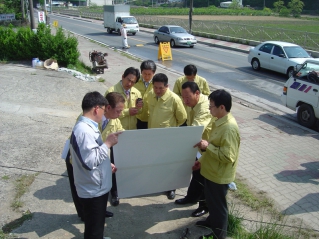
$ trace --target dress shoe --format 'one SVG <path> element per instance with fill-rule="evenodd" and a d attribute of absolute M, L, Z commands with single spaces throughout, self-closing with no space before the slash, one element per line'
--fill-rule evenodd
<path fill-rule="evenodd" d="M 195 225 L 196 226 L 201 227 L 212 230 L 212 229 L 207 221 L 197 221 Z"/>
<path fill-rule="evenodd" d="M 113 216 L 114 214 L 112 212 L 108 211 L 105 212 L 105 217 L 108 218 L 114 217 Z"/>
<path fill-rule="evenodd" d="M 113 192 L 115 193 L 112 193 L 111 201 L 111 205 L 114 206 L 118 206 L 119 204 L 119 200 L 117 192 Z"/>
<path fill-rule="evenodd" d="M 187 197 L 183 197 L 185 198 L 175 200 L 175 204 L 181 204 L 179 205 L 190 204 L 195 204 L 196 202 L 197 201 L 192 201 L 187 198 Z"/>
<path fill-rule="evenodd" d="M 167 191 L 167 198 L 171 200 L 173 200 L 175 197 L 175 190 L 170 190 L 172 191 Z"/>
<path fill-rule="evenodd" d="M 197 208 L 194 212 L 192 212 L 191 216 L 194 217 L 199 217 L 206 214 L 207 212 L 208 214 L 208 208 L 206 207 L 201 207 Z"/>

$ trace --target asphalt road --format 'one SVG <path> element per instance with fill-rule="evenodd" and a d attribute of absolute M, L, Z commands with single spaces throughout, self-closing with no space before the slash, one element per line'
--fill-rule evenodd
<path fill-rule="evenodd" d="M 245 93 L 262 98 L 271 102 L 281 104 L 280 97 L 283 85 L 287 78 L 283 75 L 267 71 L 254 72 L 247 60 L 247 54 L 241 53 L 219 48 L 209 46 L 202 44 L 198 44 L 193 48 L 184 48 L 180 47 L 172 49 L 173 61 L 166 61 L 162 62 L 157 60 L 158 48 L 153 39 L 153 35 L 145 32 L 140 32 L 134 36 L 130 36 L 128 40 L 131 47 L 128 52 L 143 59 L 150 59 L 167 67 L 179 72 L 183 72 L 184 66 L 188 64 L 195 64 L 198 68 L 198 74 L 206 78 L 212 85 L 220 86 Z M 54 15 L 50 15 L 51 22 L 55 20 L 59 21 L 59 26 L 76 33 L 115 48 L 121 48 L 121 38 L 115 33 L 111 34 L 107 34 L 102 24 L 102 21 L 97 21 L 91 22 L 85 19 L 81 20 L 68 16 Z"/>

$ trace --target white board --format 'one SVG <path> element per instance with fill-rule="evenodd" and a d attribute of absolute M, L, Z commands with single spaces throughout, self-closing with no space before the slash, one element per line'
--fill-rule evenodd
<path fill-rule="evenodd" d="M 189 127 L 179 127 L 139 130 L 134 130 L 124 131 L 119 137 L 119 143 L 113 147 L 115 167 L 117 167 L 116 177 L 118 193 L 119 198 L 125 198 L 167 191 L 188 186 L 190 181 L 192 171 L 192 167 L 195 161 L 197 148 L 192 147 L 201 140 L 203 126 L 193 126 Z"/>

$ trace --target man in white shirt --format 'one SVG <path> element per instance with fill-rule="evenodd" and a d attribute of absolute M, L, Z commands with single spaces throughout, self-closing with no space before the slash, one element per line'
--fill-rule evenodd
<path fill-rule="evenodd" d="M 122 47 L 123 49 L 127 49 L 131 47 L 128 45 L 127 39 L 127 35 L 126 24 L 122 24 L 121 28 L 120 29 L 122 40 Z"/>

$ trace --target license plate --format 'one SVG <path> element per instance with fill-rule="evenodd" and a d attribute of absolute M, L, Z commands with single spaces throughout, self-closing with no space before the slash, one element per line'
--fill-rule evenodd
<path fill-rule="evenodd" d="M 190 45 L 191 43 L 191 41 L 187 41 L 187 44 Z"/>

